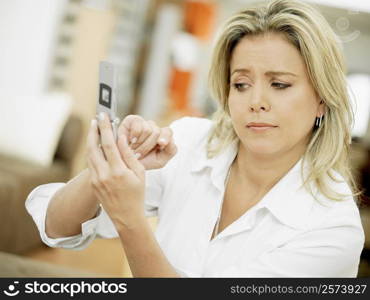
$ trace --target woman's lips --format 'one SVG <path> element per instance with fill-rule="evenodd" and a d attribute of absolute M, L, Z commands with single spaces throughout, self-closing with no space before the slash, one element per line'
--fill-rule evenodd
<path fill-rule="evenodd" d="M 274 126 L 269 124 L 250 124 L 252 125 L 247 125 L 246 127 L 251 130 L 255 132 L 262 132 L 272 129 L 276 128 L 278 126 Z"/>
<path fill-rule="evenodd" d="M 271 130 L 269 129 L 273 129 L 276 127 L 270 127 L 272 126 L 266 127 L 261 127 L 249 126 L 251 127 L 247 127 L 247 128 L 252 130 L 253 131 L 259 132 L 264 131 Z"/>

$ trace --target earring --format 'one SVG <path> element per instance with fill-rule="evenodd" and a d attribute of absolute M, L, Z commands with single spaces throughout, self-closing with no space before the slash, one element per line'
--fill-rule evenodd
<path fill-rule="evenodd" d="M 321 117 L 316 117 L 316 119 L 315 126 L 319 128 L 320 128 L 322 121 L 323 115 L 319 116 Z"/>

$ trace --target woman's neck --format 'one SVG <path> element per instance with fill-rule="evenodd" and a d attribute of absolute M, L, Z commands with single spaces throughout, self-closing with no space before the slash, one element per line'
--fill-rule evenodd
<path fill-rule="evenodd" d="M 270 190 L 299 160 L 302 156 L 304 152 L 304 148 L 299 151 L 294 151 L 294 153 L 287 153 L 279 155 L 274 154 L 270 156 L 268 155 L 263 155 L 249 152 L 240 142 L 237 156 L 233 163 L 233 171 L 241 184 L 246 185 L 256 190 L 261 192 Z"/>

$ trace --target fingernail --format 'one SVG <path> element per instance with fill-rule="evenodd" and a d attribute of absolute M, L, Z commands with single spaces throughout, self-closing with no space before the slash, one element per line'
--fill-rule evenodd
<path fill-rule="evenodd" d="M 131 139 L 131 144 L 133 144 L 137 142 L 137 138 L 135 137 Z"/>
<path fill-rule="evenodd" d="M 160 144 L 165 144 L 166 142 L 167 141 L 163 138 L 159 139 L 158 142 L 162 143 Z"/>
<path fill-rule="evenodd" d="M 92 119 L 91 122 L 91 127 L 95 127 L 97 122 L 96 119 Z"/>
<path fill-rule="evenodd" d="M 103 121 L 104 119 L 104 113 L 102 112 L 100 112 L 98 117 L 100 121 Z"/>
<path fill-rule="evenodd" d="M 135 156 L 138 160 L 141 156 L 141 153 L 135 153 Z"/>

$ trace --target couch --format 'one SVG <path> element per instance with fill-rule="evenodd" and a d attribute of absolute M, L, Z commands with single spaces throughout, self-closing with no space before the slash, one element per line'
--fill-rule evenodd
<path fill-rule="evenodd" d="M 82 121 L 77 116 L 70 116 L 62 132 L 52 164 L 47 167 L 42 167 L 31 163 L 0 155 L 0 218 L 1 222 L 0 233 L 0 251 L 16 254 L 22 254 L 36 248 L 42 244 L 38 231 L 32 219 L 27 212 L 25 208 L 25 201 L 28 195 L 36 186 L 50 182 L 65 182 L 71 177 L 74 158 L 82 139 Z"/>
<path fill-rule="evenodd" d="M 64 277 L 62 278 L 71 277 L 101 277 L 101 275 L 96 274 L 89 272 L 74 269 L 43 262 L 39 262 L 39 261 L 4 252 L 0 252 L 0 277 Z"/>

